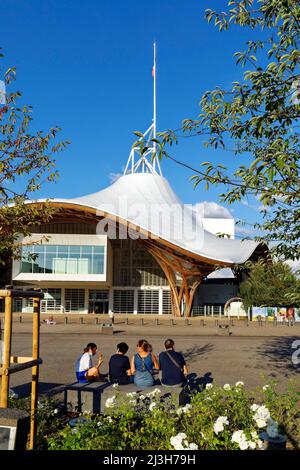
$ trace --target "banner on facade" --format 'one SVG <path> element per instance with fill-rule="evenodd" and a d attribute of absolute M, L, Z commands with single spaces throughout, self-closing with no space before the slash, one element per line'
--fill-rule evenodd
<path fill-rule="evenodd" d="M 283 307 L 252 307 L 252 320 L 259 320 L 260 318 L 265 320 L 269 320 L 273 321 L 276 318 L 279 322 L 285 319 L 292 319 L 300 322 L 300 308 L 291 307 L 287 308 Z"/>

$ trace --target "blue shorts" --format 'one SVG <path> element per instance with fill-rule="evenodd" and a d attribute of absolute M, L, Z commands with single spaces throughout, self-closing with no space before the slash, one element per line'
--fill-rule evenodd
<path fill-rule="evenodd" d="M 78 382 L 82 383 L 86 383 L 89 381 L 86 379 L 86 375 L 87 371 L 79 371 L 81 372 L 76 372 L 76 377 L 78 381 Z"/>

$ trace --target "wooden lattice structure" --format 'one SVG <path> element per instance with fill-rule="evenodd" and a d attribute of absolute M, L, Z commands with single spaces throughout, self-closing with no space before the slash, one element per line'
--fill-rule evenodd
<path fill-rule="evenodd" d="M 39 366 L 42 362 L 39 356 L 40 334 L 40 301 L 45 295 L 38 290 L 22 290 L 14 289 L 9 285 L 4 289 L 0 289 L 0 298 L 3 298 L 5 302 L 4 327 L 4 346 L 2 362 L 0 365 L 1 387 L 1 394 L 0 407 L 7 408 L 8 404 L 9 389 L 10 375 L 26 369 L 32 368 L 31 404 L 30 431 L 30 443 L 29 448 L 33 450 L 34 444 L 34 440 L 36 433 L 36 415 L 38 396 Z M 13 324 L 13 298 L 26 298 L 33 299 L 33 319 L 32 342 L 32 357 L 11 356 L 12 326 Z"/>

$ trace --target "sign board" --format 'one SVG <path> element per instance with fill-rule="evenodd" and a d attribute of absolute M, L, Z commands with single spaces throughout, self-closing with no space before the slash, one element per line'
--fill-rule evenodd
<path fill-rule="evenodd" d="M 282 322 L 284 320 L 288 320 L 290 319 L 300 323 L 300 309 L 292 307 L 287 308 L 283 307 L 252 307 L 252 320 L 258 320 L 260 316 L 260 318 L 264 320 L 273 320 L 276 318 L 278 322 Z"/>

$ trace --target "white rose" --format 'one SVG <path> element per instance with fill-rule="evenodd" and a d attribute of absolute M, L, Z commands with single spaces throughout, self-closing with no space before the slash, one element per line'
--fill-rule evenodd
<path fill-rule="evenodd" d="M 149 410 L 152 411 L 154 411 L 152 410 L 156 407 L 156 403 L 151 403 L 149 407 Z"/>
<path fill-rule="evenodd" d="M 198 450 L 198 445 L 194 443 L 190 443 L 189 448 L 189 450 Z"/>
<path fill-rule="evenodd" d="M 112 408 L 114 406 L 115 402 L 115 396 L 112 397 L 107 399 L 105 405 L 105 407 L 110 408 Z"/>
<path fill-rule="evenodd" d="M 186 404 L 182 409 L 183 413 L 189 413 L 190 409 L 192 408 L 191 404 Z"/>
<path fill-rule="evenodd" d="M 225 384 L 223 388 L 225 390 L 231 390 L 231 388 L 230 384 Z"/>
<path fill-rule="evenodd" d="M 258 448 L 261 449 L 263 448 L 263 441 L 259 439 L 257 441 Z"/>
<path fill-rule="evenodd" d="M 224 429 L 224 425 L 228 425 L 229 423 L 227 416 L 221 416 L 219 417 L 218 417 L 214 424 L 214 430 L 215 434 L 219 434 L 218 433 L 223 431 Z"/>
<path fill-rule="evenodd" d="M 249 448 L 253 450 L 256 448 L 256 443 L 253 441 L 248 441 Z"/>
<path fill-rule="evenodd" d="M 130 400 L 129 399 L 129 404 L 135 405 L 136 404 L 136 400 L 134 399 Z"/>
<path fill-rule="evenodd" d="M 213 386 L 213 384 L 212 383 L 208 383 L 207 385 L 206 383 L 206 388 L 207 390 L 212 388 Z"/>
<path fill-rule="evenodd" d="M 260 418 L 259 418 L 254 421 L 256 421 L 256 425 L 260 428 L 263 428 L 267 426 L 267 425 L 266 421 Z"/>
<path fill-rule="evenodd" d="M 239 446 L 240 450 L 247 450 L 248 448 L 248 442 L 245 440 L 243 440 L 239 442 Z"/>
<path fill-rule="evenodd" d="M 244 382 L 240 381 L 236 382 L 235 386 L 238 387 L 243 387 L 244 386 Z"/>

